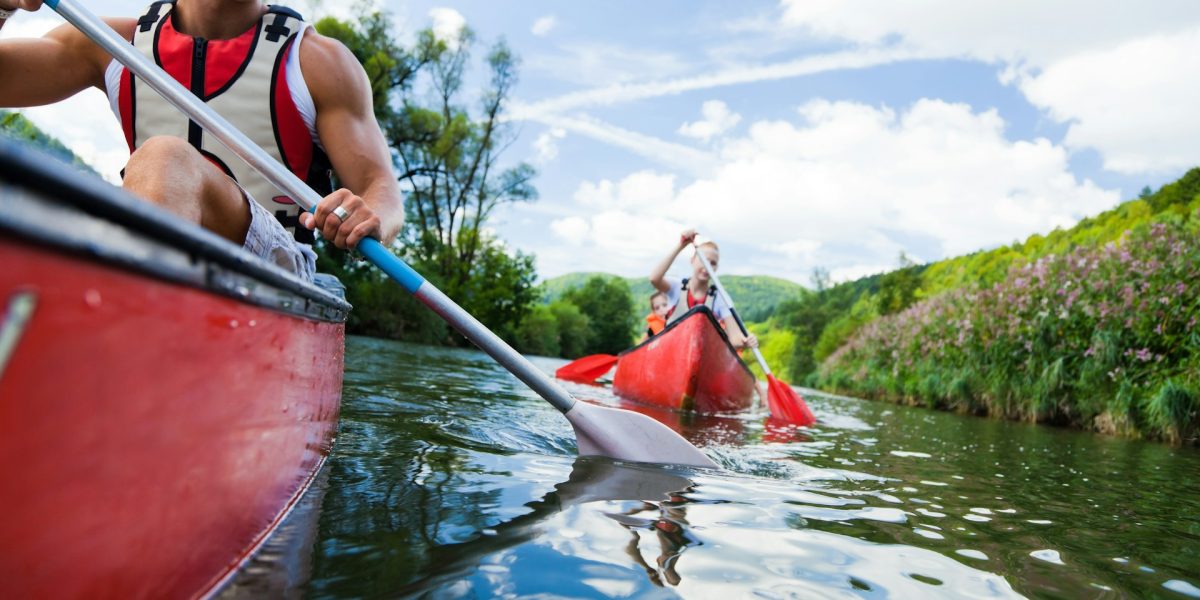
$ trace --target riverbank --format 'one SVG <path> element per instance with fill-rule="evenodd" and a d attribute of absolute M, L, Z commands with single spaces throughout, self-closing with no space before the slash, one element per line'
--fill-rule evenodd
<path fill-rule="evenodd" d="M 1136 228 L 1118 241 L 1098 248 L 1086 247 L 1013 266 L 1003 280 L 990 286 L 958 288 L 919 302 L 903 311 L 867 323 L 820 366 L 817 383 L 822 389 L 900 403 L 1034 422 L 1055 424 L 1192 445 L 1200 440 L 1200 249 L 1195 241 L 1200 230 L 1200 211 L 1191 211 Z"/>

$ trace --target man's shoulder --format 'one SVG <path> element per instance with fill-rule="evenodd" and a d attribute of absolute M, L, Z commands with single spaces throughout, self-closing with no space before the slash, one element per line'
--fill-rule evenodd
<path fill-rule="evenodd" d="M 331 98 L 337 101 L 346 99 L 345 95 L 351 91 L 362 92 L 360 88 L 365 76 L 362 67 L 351 51 L 337 39 L 322 35 L 309 25 L 309 29 L 301 40 L 299 54 L 300 65 L 309 88 L 315 99 L 319 97 Z"/>
<path fill-rule="evenodd" d="M 352 65 L 358 67 L 358 62 L 348 48 L 337 39 L 320 34 L 311 23 L 306 23 L 307 30 L 300 43 L 300 58 L 303 67 L 307 70 L 311 67 L 316 69 L 327 68 L 345 68 Z"/>

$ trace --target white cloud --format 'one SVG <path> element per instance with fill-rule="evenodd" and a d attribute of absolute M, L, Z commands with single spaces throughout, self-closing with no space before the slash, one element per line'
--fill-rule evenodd
<path fill-rule="evenodd" d="M 560 127 L 553 127 L 544 132 L 537 137 L 534 142 L 535 155 L 534 162 L 543 165 L 552 161 L 558 156 L 558 147 L 557 142 L 566 137 L 566 130 Z"/>
<path fill-rule="evenodd" d="M 721 167 L 681 187 L 671 175 L 641 170 L 616 181 L 583 182 L 575 194 L 578 214 L 561 220 L 554 230 L 578 246 L 576 269 L 603 261 L 607 268 L 633 276 L 647 270 L 686 223 L 726 243 L 725 263 L 731 272 L 769 272 L 805 282 L 813 266 L 827 266 L 839 279 L 894 267 L 900 250 L 931 260 L 1008 242 L 1058 226 L 1069 226 L 1081 217 L 1110 207 L 1119 200 L 1117 193 L 1075 178 L 1069 171 L 1066 149 L 1044 140 L 1010 142 L 1003 135 L 1005 123 L 995 111 L 974 112 L 968 106 L 925 99 L 902 111 L 847 102 L 813 101 L 799 108 L 797 119 L 753 122 L 746 136 L 724 142 L 720 151 Z M 729 242 L 741 242 L 745 251 L 728 250 Z"/>
<path fill-rule="evenodd" d="M 1050 64 L 1038 74 L 1019 79 L 1019 87 L 1033 104 L 1045 108 L 1056 120 L 1071 123 L 1064 143 L 1072 149 L 1095 148 L 1103 155 L 1105 168 L 1128 174 L 1184 169 L 1200 163 L 1200 89 L 1191 74 L 1200 73 L 1200 26 L 1180 33 L 1150 36 L 1125 43 L 1113 48 L 1080 54 Z"/>
<path fill-rule="evenodd" d="M 741 119 L 740 115 L 732 112 L 724 102 L 717 100 L 711 100 L 703 103 L 701 110 L 703 119 L 698 121 L 685 123 L 677 130 L 680 134 L 706 142 L 715 136 L 721 135 L 738 124 Z"/>
<path fill-rule="evenodd" d="M 591 85 L 586 89 L 534 102 L 514 102 L 510 114 L 514 119 L 528 119 L 535 115 L 557 115 L 580 108 L 612 105 L 700 90 L 925 59 L 957 58 L 996 64 L 1001 83 L 1018 85 L 1029 101 L 1071 127 L 1066 144 L 1071 151 L 1094 147 L 1104 157 L 1105 167 L 1125 173 L 1160 172 L 1194 165 L 1200 129 L 1200 111 L 1189 110 L 1200 88 L 1185 73 L 1193 73 L 1200 55 L 1197 45 L 1200 4 L 1190 0 L 1157 0 L 1148 4 L 1124 4 L 1099 9 L 1089 0 L 1068 0 L 1052 3 L 1024 0 L 983 5 L 952 0 L 926 0 L 918 6 L 886 0 L 780 0 L 781 14 L 773 19 L 753 18 L 734 28 L 759 31 L 774 22 L 773 40 L 796 40 L 800 30 L 810 45 L 814 38 L 845 44 L 841 51 L 770 64 L 735 64 L 720 60 L 708 73 L 692 74 L 700 67 L 670 61 L 660 70 L 612 69 L 614 49 L 597 48 L 558 61 L 553 69 L 562 79 Z"/>
<path fill-rule="evenodd" d="M 551 231 L 561 240 L 572 245 L 581 245 L 586 241 L 591 229 L 589 223 L 586 219 L 577 216 L 551 221 Z"/>
<path fill-rule="evenodd" d="M 559 45 L 556 50 L 539 52 L 524 57 L 524 68 L 531 72 L 545 74 L 556 80 L 589 88 L 679 76 L 693 69 L 694 65 L 674 53 L 645 48 L 632 49 L 618 44 L 575 41 Z"/>
<path fill-rule="evenodd" d="M 1017 84 L 1029 101 L 1070 127 L 1065 143 L 1072 150 L 1094 148 L 1103 156 L 1105 168 L 1128 174 L 1164 172 L 1193 166 L 1200 151 L 1200 88 L 1186 73 L 1195 73 L 1200 65 L 1200 4 L 1190 0 L 1160 0 L 1138 4 L 1116 4 L 1100 8 L 1091 0 L 1067 0 L 1049 3 L 1027 0 L 985 4 L 947 0 L 926 0 L 916 9 L 910 4 L 884 0 L 865 0 L 851 3 L 834 0 L 781 0 L 783 27 L 867 47 L 901 48 L 930 57 L 973 59 L 998 64 L 1001 84 Z"/>
<path fill-rule="evenodd" d="M 708 172 L 715 167 L 715 157 L 708 153 L 685 145 L 671 143 L 654 137 L 621 128 L 585 115 L 580 115 L 569 117 L 552 114 L 536 114 L 530 113 L 524 117 L 529 120 L 582 135 L 623 148 L 654 161 L 689 173 L 700 174 Z"/>
<path fill-rule="evenodd" d="M 880 0 L 781 0 L 782 26 L 802 29 L 817 36 L 865 45 L 893 44 L 935 56 L 960 56 L 991 62 L 1027 63 L 1039 67 L 1086 50 L 1110 47 L 1123 41 L 1183 28 L 1200 20 L 1200 4 L 1190 0 L 1157 0 L 1134 4 L 1113 3 L 1100 6 L 1091 0 L 1063 0 L 1048 3 L 1037 0 L 1012 0 L 1001 3 L 979 3 L 956 0 L 924 0 L 918 4 Z"/>
<path fill-rule="evenodd" d="M 812 262 L 816 252 L 822 245 L 820 241 L 805 239 L 794 239 L 786 242 L 763 245 L 762 249 L 781 255 L 789 259 L 796 260 L 804 260 L 808 262 Z"/>
<path fill-rule="evenodd" d="M 536 102 L 513 101 L 509 113 L 512 118 L 520 120 L 591 106 L 605 106 L 645 99 L 679 94 L 690 91 L 758 82 L 784 79 L 833 71 L 866 68 L 920 58 L 924 56 L 910 50 L 889 48 L 850 51 L 807 57 L 785 62 L 762 65 L 742 65 L 700 75 L 636 83 L 619 83 L 591 88 Z"/>
<path fill-rule="evenodd" d="M 461 42 L 461 37 L 463 29 L 466 25 L 465 17 L 458 11 L 452 8 L 444 7 L 437 7 L 430 10 L 428 14 L 432 22 L 432 29 L 437 39 L 444 41 L 450 49 L 457 49 Z"/>
<path fill-rule="evenodd" d="M 533 24 L 531 28 L 531 33 L 536 36 L 544 36 L 551 32 L 557 25 L 557 18 L 553 15 L 548 15 L 537 19 Z"/>

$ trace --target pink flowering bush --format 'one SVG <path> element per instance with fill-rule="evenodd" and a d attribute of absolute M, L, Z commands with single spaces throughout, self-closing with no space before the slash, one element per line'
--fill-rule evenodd
<path fill-rule="evenodd" d="M 1101 247 L 1080 248 L 1011 267 L 1005 279 L 989 287 L 960 288 L 925 300 L 902 312 L 870 322 L 821 364 L 818 383 L 828 388 L 880 398 L 1027 420 L 1077 425 L 1194 443 L 1200 420 L 1200 219 L 1172 215 Z"/>

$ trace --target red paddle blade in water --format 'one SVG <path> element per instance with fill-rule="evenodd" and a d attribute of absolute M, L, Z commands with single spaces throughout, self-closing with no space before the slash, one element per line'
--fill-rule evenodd
<path fill-rule="evenodd" d="M 617 356 L 602 354 L 598 354 L 580 358 L 556 370 L 555 376 L 560 379 L 584 383 L 591 383 L 609 371 L 619 361 Z"/>
<path fill-rule="evenodd" d="M 773 376 L 768 376 L 768 407 L 772 417 L 799 426 L 807 426 L 815 423 L 815 418 L 805 402 L 791 387 Z"/>

